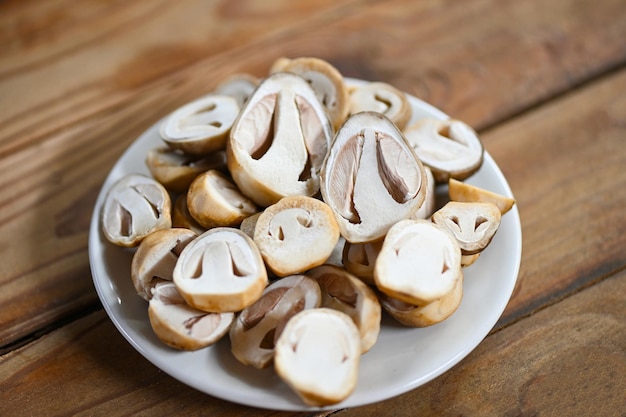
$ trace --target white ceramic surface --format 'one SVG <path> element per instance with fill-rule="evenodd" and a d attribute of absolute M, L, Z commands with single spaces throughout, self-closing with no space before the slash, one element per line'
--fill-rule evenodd
<path fill-rule="evenodd" d="M 444 373 L 464 358 L 482 341 L 498 320 L 509 300 L 516 282 L 521 258 L 521 225 L 518 211 L 515 207 L 503 216 L 501 225 L 491 244 L 473 265 L 465 269 L 464 296 L 459 309 L 447 320 L 431 327 L 420 329 L 405 328 L 385 315 L 379 340 L 371 350 L 362 356 L 358 383 L 354 393 L 343 402 L 328 408 L 354 407 L 383 400 L 404 393 L 425 383 Z M 89 253 L 94 285 L 108 315 L 122 335 L 148 360 L 165 372 L 186 384 L 212 396 L 251 406 L 281 410 L 311 410 L 276 376 L 272 368 L 259 370 L 239 364 L 231 354 L 228 336 L 212 347 L 194 352 L 180 352 L 162 344 L 152 332 L 147 315 L 147 303 L 135 293 L 130 277 L 130 264 L 133 251 L 114 246 L 106 241 L 99 227 L 100 210 L 107 190 L 114 181 L 126 174 L 134 172 L 149 174 L 144 162 L 147 151 L 161 144 L 158 132 L 158 125 L 154 125 L 138 138 L 119 159 L 106 179 L 96 203 L 90 227 Z M 504 176 L 489 154 L 485 153 L 484 165 L 467 182 L 507 196 L 513 196 Z M 410 97 L 414 112 L 413 119 L 424 117 L 447 118 L 443 112 L 414 97 Z M 352 84 L 362 82 L 357 80 L 349 80 Z"/>

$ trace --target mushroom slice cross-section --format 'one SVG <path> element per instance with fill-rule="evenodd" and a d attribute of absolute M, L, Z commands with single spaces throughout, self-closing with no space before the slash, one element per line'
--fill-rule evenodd
<path fill-rule="evenodd" d="M 287 322 L 292 316 L 305 309 L 320 307 L 321 295 L 319 284 L 311 278 L 301 275 L 292 275 L 275 281 L 265 289 L 262 296 L 254 303 L 247 307 L 238 315 L 229 332 L 232 353 L 241 363 L 261 369 L 270 365 L 273 359 L 275 343 Z"/>
<path fill-rule="evenodd" d="M 242 194 L 229 177 L 217 170 L 208 170 L 197 177 L 191 184 L 187 193 L 187 206 L 190 214 L 198 223 L 207 229 L 220 226 L 238 226 L 242 220 L 258 211 L 256 205 L 248 198 Z"/>
<path fill-rule="evenodd" d="M 162 123 L 160 129 L 161 137 L 170 147 L 180 149 L 187 153 L 194 154 L 205 154 L 225 147 L 227 137 L 240 109 L 235 98 L 225 95 L 209 94 L 186 104 L 171 113 Z"/>
<path fill-rule="evenodd" d="M 234 319 L 235 314 L 231 312 L 221 313 L 209 313 L 190 307 L 180 295 L 173 282 L 161 282 L 154 287 L 148 310 L 151 327 L 159 339 L 171 347 L 183 350 L 197 350 L 212 345 L 222 338 L 228 331 Z"/>
<path fill-rule="evenodd" d="M 254 232 L 254 240 L 258 247 L 268 268 L 278 276 L 284 276 L 303 272 L 315 266 L 323 264 L 329 257 L 333 251 L 339 239 L 339 230 L 334 216 L 328 205 L 321 201 L 312 197 L 300 196 L 284 197 L 284 198 L 264 210 L 257 220 Z"/>
<path fill-rule="evenodd" d="M 299 75 L 309 83 L 315 92 L 317 97 L 327 110 L 332 124 L 336 129 L 340 126 L 348 115 L 349 109 L 349 98 L 348 89 L 340 72 L 331 64 L 323 59 L 312 57 L 298 57 L 300 58 L 288 59 L 284 58 L 276 62 L 272 69 L 273 71 L 288 72 L 294 73 Z"/>
<path fill-rule="evenodd" d="M 250 74 L 242 73 L 237 73 L 225 79 L 216 86 L 214 93 L 221 95 L 225 95 L 234 97 L 240 109 L 243 107 L 258 86 L 260 82 L 258 78 Z"/>
<path fill-rule="evenodd" d="M 351 317 L 359 330 L 362 344 L 362 353 L 368 352 L 376 342 L 380 333 L 381 311 L 381 306 L 376 294 L 371 288 L 358 278 L 341 267 L 330 265 L 322 265 L 307 271 L 306 275 L 316 280 L 320 287 L 322 295 L 322 307 L 328 307 L 345 313 Z"/>
<path fill-rule="evenodd" d="M 175 201 L 172 210 L 172 227 L 189 229 L 194 231 L 198 236 L 207 230 L 207 228 L 199 224 L 192 216 L 189 212 L 187 205 L 187 193 L 183 193 L 178 196 Z"/>
<path fill-rule="evenodd" d="M 423 118 L 403 130 L 407 139 L 422 162 L 432 169 L 435 180 L 440 183 L 446 183 L 450 177 L 460 180 L 466 179 L 482 166 L 484 152 L 482 144 L 476 132 L 468 125 L 461 121 L 452 119 L 442 120 L 431 118 Z"/>
<path fill-rule="evenodd" d="M 208 312 L 240 311 L 257 300 L 261 295 L 268 281 L 267 273 L 260 254 L 253 241 L 238 229 L 227 227 L 218 227 L 209 230 L 190 242 L 182 251 L 173 272 L 173 280 L 186 302 L 193 307 Z"/>
<path fill-rule="evenodd" d="M 515 204 L 515 199 L 494 192 L 462 181 L 456 180 L 451 178 L 448 183 L 448 193 L 451 201 L 468 202 L 488 202 L 496 205 L 499 209 L 502 215 L 508 212 Z"/>
<path fill-rule="evenodd" d="M 139 174 L 128 174 L 115 182 L 107 192 L 103 206 L 101 216 L 102 230 L 105 236 L 110 242 L 123 247 L 136 247 L 148 235 L 154 231 L 171 227 L 171 201 L 167 190 L 157 181 L 147 176 Z"/>
<path fill-rule="evenodd" d="M 380 301 L 383 309 L 399 322 L 408 327 L 427 327 L 442 322 L 451 316 L 457 309 L 462 301 L 463 291 L 463 280 L 459 279 L 452 291 L 440 298 L 424 305 L 412 305 L 388 296 L 382 292 L 380 295 Z"/>
<path fill-rule="evenodd" d="M 436 300 L 450 293 L 458 282 L 463 276 L 461 265 L 461 250 L 455 238 L 449 233 L 431 221 L 420 219 L 407 219 L 399 222 L 389 230 L 377 259 L 374 271 L 374 277 L 377 288 L 390 297 L 415 305 L 424 305 Z"/>
<path fill-rule="evenodd" d="M 165 281 L 172 281 L 173 277 L 173 271 L 180 254 L 185 246 L 198 235 L 191 230 L 183 228 L 170 228 L 156 231 L 144 238 L 133 255 L 131 263 L 131 279 L 138 295 L 148 301 L 152 296 L 152 289 L 157 283 Z"/>
<path fill-rule="evenodd" d="M 242 192 L 258 204 L 265 207 L 274 203 L 284 196 L 297 195 L 313 196 L 319 192 L 319 173 L 332 137 L 332 129 L 326 111 L 307 82 L 298 75 L 289 73 L 277 73 L 265 79 L 259 86 L 242 110 L 233 125 L 227 145 L 227 163 L 233 179 Z"/>
<path fill-rule="evenodd" d="M 348 315 L 339 311 L 327 308 L 316 308 L 302 311 L 291 318 L 287 323 L 276 344 L 274 363 L 277 373 L 300 397 L 307 404 L 313 406 L 322 406 L 336 404 L 347 398 L 353 391 L 357 382 L 361 351 L 361 341 L 357 327 Z"/>
<path fill-rule="evenodd" d="M 330 150 L 322 171 L 321 192 L 324 200 L 333 210 L 342 235 L 348 242 L 355 243 L 369 242 L 382 238 L 393 224 L 414 214 L 423 203 L 426 185 L 424 168 L 397 127 L 384 116 L 375 112 L 362 112 L 349 117 L 338 132 Z"/>
<path fill-rule="evenodd" d="M 182 193 L 186 191 L 193 180 L 201 173 L 211 169 L 226 170 L 226 160 L 225 151 L 221 150 L 204 155 L 192 155 L 185 153 L 178 149 L 174 149 L 167 147 L 160 147 L 149 150 L 146 159 L 146 164 L 152 176 L 169 190 L 176 193 Z"/>
<path fill-rule="evenodd" d="M 342 264 L 346 270 L 359 278 L 365 283 L 374 287 L 375 284 L 373 275 L 376 259 L 383 243 L 383 238 L 377 241 L 362 243 L 354 243 L 346 242 L 343 248 L 342 255 Z"/>
<path fill-rule="evenodd" d="M 409 121 L 412 115 L 412 108 L 407 97 L 403 92 L 392 86 L 383 82 L 370 82 L 362 85 L 358 85 L 351 88 L 349 97 L 350 103 L 349 112 L 353 114 L 365 111 L 374 111 L 383 114 L 388 118 L 401 130 L 405 128 Z"/>
<path fill-rule="evenodd" d="M 462 255 L 471 255 L 479 253 L 488 246 L 499 227 L 501 218 L 500 210 L 493 203 L 482 203 L 456 202 L 450 201 L 445 205 L 434 213 L 432 217 L 433 222 L 446 229 L 455 237 L 460 246 Z"/>

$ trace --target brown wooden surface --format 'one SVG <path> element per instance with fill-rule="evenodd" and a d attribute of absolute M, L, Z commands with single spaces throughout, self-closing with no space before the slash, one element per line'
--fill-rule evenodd
<path fill-rule="evenodd" d="M 80 414 L 85 415 L 292 415 L 238 406 L 200 393 L 165 375 L 135 352 L 116 330 L 102 310 L 92 285 L 87 252 L 88 227 L 95 199 L 106 174 L 125 148 L 147 127 L 178 106 L 212 89 L 226 75 L 241 71 L 263 76 L 277 56 L 318 56 L 332 62 L 344 75 L 388 82 L 427 101 L 478 129 L 484 144 L 503 171 L 515 195 L 522 220 L 523 250 L 519 279 L 511 301 L 492 333 L 462 363 L 427 385 L 379 404 L 334 412 L 339 415 L 626 415 L 626 237 L 626 8 L 622 0 L 527 2 L 485 0 L 455 1 L 306 1 L 121 1 L 18 0 L 0 2 L 0 254 L 0 415 Z"/>

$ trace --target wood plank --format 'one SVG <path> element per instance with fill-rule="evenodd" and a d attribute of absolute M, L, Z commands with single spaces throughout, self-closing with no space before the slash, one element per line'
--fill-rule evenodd
<path fill-rule="evenodd" d="M 555 1 L 541 15 L 530 13 L 532 3 L 507 2 L 494 7 L 491 1 L 453 2 L 351 2 L 333 6 L 323 1 L 308 9 L 317 19 L 289 20 L 290 13 L 279 14 L 286 26 L 255 37 L 266 26 L 253 23 L 255 30 L 223 40 L 221 47 L 234 46 L 227 51 L 194 40 L 195 32 L 181 29 L 183 11 L 174 11 L 175 18 L 166 17 L 167 8 L 155 10 L 142 1 L 121 18 L 129 19 L 126 31 L 108 36 L 107 27 L 121 25 L 117 2 L 104 9 L 84 7 L 69 17 L 71 37 L 54 25 L 55 19 L 30 25 L 41 29 L 19 32 L 26 40 L 35 35 L 31 66 L 0 80 L 0 166 L 3 191 L 0 200 L 0 256 L 8 260 L 0 278 L 0 345 L 7 344 L 95 302 L 86 253 L 87 227 L 98 188 L 115 159 L 138 134 L 175 107 L 208 90 L 224 75 L 243 70 L 261 75 L 278 55 L 315 55 L 331 60 L 347 75 L 385 80 L 420 96 L 476 126 L 489 125 L 624 61 L 622 45 L 626 14 L 619 1 L 608 0 L 585 6 L 570 0 Z M 249 12 L 227 9 L 232 22 L 245 26 L 267 14 L 253 2 Z M 496 159 L 514 167 L 514 159 L 503 146 Z M 187 44 L 203 46 L 182 59 L 176 56 Z M 16 68 L 14 52 L 0 58 L 5 68 Z M 85 42 L 64 50 L 63 44 L 74 36 L 85 37 Z M 63 51 L 37 62 L 46 47 Z M 520 191 L 520 208 L 535 194 Z M 558 45 L 558 66 L 546 51 Z M 181 5 L 187 11 L 203 7 L 190 0 Z M 542 258 L 532 269 L 544 268 L 549 259 Z M 203 41 L 216 33 L 204 27 Z M 59 0 L 49 7 L 61 9 L 67 4 Z M 621 180 L 619 175 L 605 183 L 609 187 Z M 518 175 L 513 184 L 516 192 L 523 177 Z M 451 26 L 464 35 L 460 37 L 450 35 Z M 601 146 L 615 147 L 614 136 Z M 91 25 L 100 37 L 89 38 Z M 604 265 L 607 271 L 622 262 L 613 260 L 614 265 Z M 56 36 L 44 37 L 48 26 Z M 560 141 L 552 151 L 562 154 Z M 487 148 L 496 147 L 486 137 Z M 17 7 L 10 3 L 3 3 L 0 7 Z M 161 59 L 172 63 L 160 67 Z M 188 27 L 200 26 L 196 19 Z M 533 58 L 519 61 L 518 55 Z M 529 34 L 529 28 L 542 29 Z M 611 129 L 619 128 L 614 119 Z M 509 71 L 514 62 L 519 68 Z"/>
<path fill-rule="evenodd" d="M 391 409 L 394 416 L 442 416 L 479 415 L 502 416 L 540 415 L 563 416 L 622 416 L 626 407 L 626 345 L 626 305 L 622 295 L 626 293 L 626 270 L 604 281 L 488 337 L 467 357 L 453 369 L 425 385 L 401 396 L 378 403 L 339 413 L 344 417 L 358 416 L 362 417 L 387 415 Z"/>

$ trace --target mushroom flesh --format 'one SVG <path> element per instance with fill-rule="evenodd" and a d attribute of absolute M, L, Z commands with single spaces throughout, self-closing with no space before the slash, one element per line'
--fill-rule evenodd
<path fill-rule="evenodd" d="M 408 99 L 404 93 L 396 88 L 384 82 L 370 82 L 362 85 L 358 85 L 351 88 L 350 93 L 350 115 L 364 111 L 374 111 L 383 114 L 388 118 L 401 130 L 405 128 L 409 121 L 412 115 L 412 108 Z"/>

